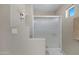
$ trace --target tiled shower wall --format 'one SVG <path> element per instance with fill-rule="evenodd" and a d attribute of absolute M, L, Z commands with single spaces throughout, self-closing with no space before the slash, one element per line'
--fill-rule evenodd
<path fill-rule="evenodd" d="M 43 17 L 45 18 L 39 17 L 41 18 L 37 17 L 39 18 L 36 17 L 34 20 L 34 37 L 37 38 L 45 38 L 46 40 L 46 47 L 51 48 L 60 48 L 61 43 L 60 40 L 61 42 L 60 35 L 60 22 L 59 17 L 45 17 L 47 18 Z"/>

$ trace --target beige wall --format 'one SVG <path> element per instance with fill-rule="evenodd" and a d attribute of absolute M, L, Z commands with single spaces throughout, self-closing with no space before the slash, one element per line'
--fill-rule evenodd
<path fill-rule="evenodd" d="M 10 41 L 11 43 L 10 43 L 11 45 L 10 45 L 11 54 L 27 54 L 28 50 L 27 50 L 29 46 L 27 43 L 30 38 L 30 34 L 29 34 L 32 25 L 32 9 L 31 8 L 32 6 L 31 5 L 15 5 L 15 8 L 14 5 L 9 8 L 13 7 L 12 12 L 16 13 L 13 15 L 13 13 L 11 13 L 13 15 L 13 17 L 15 17 L 15 19 L 13 18 L 12 19 L 14 21 L 15 20 L 15 22 L 13 24 L 17 24 L 14 26 L 18 30 L 18 33 L 17 34 L 12 34 L 12 39 Z M 19 22 L 19 20 L 22 20 L 20 19 L 18 11 L 25 10 L 25 14 L 26 15 L 24 21 L 25 21 L 25 23 L 21 23 L 21 21 Z M 18 23 L 16 23 L 16 19 Z M 19 18 L 17 19 L 17 18 Z M 17 15 L 16 14 L 17 14 Z M 12 27 L 13 28 L 13 27 Z"/>
<path fill-rule="evenodd" d="M 64 12 L 72 5 L 70 4 L 64 4 L 63 6 L 59 8 L 56 12 L 56 15 L 60 15 L 63 16 Z"/>
<path fill-rule="evenodd" d="M 61 29 L 63 29 L 62 33 L 64 34 L 62 34 L 63 42 L 62 40 L 63 46 L 63 50 L 65 54 L 79 54 L 79 41 L 74 39 L 73 36 L 73 27 L 74 29 L 73 25 L 73 21 L 74 19 L 70 17 L 71 18 L 63 19 L 63 28 Z"/>
<path fill-rule="evenodd" d="M 0 5 L 0 54 L 8 54 L 9 53 L 8 50 L 8 45 L 10 44 L 8 44 L 11 37 L 10 28 L 10 6 L 8 5 Z"/>
<path fill-rule="evenodd" d="M 28 49 L 27 45 L 27 41 L 29 37 L 28 38 L 29 34 L 29 30 L 32 24 L 32 11 L 31 7 L 33 6 L 29 5 L 15 5 L 15 7 L 13 7 L 10 5 L 0 5 L 0 54 L 27 54 L 27 47 Z M 25 20 L 25 24 L 20 24 L 18 23 L 19 19 L 18 15 L 19 17 L 18 9 L 20 8 L 25 9 L 26 15 Z M 16 28 L 18 32 L 17 34 L 12 34 L 11 30 L 14 28 Z M 17 50 L 18 49 L 20 50 Z"/>
<path fill-rule="evenodd" d="M 44 10 L 46 9 L 47 8 L 42 5 L 43 4 L 38 4 L 36 5 L 33 5 L 34 16 L 35 14 L 35 16 L 39 16 L 42 15 L 40 16 L 45 15 L 43 16 L 47 15 L 48 16 L 55 15 L 55 11 L 50 10 L 48 11 Z M 41 8 L 39 6 L 41 6 L 42 8 L 46 8 L 45 9 L 38 9 Z M 47 10 L 50 9 L 50 5 L 47 9 Z M 39 8 L 37 9 L 36 10 L 37 7 L 38 6 Z M 51 4 L 47 4 L 45 5 L 49 5 Z M 52 6 L 51 9 L 53 8 Z M 35 9 L 35 6 L 36 6 L 36 7 Z"/>
<path fill-rule="evenodd" d="M 52 16 L 50 15 L 55 15 L 55 12 L 50 11 L 48 12 L 38 12 L 34 11 L 34 15 L 38 16 L 36 15 L 40 16 L 41 15 L 45 15 L 50 16 L 48 15 Z"/>
<path fill-rule="evenodd" d="M 74 39 L 76 39 L 79 40 L 79 21 L 79 17 L 76 17 L 73 21 L 73 31 L 74 37 L 73 35 Z M 78 38 L 78 39 L 77 39 L 77 38 Z"/>
<path fill-rule="evenodd" d="M 26 6 L 25 4 L 26 12 L 26 25 L 28 26 L 32 26 L 32 21 L 33 17 L 32 19 L 33 15 L 33 9 L 31 4 L 27 4 Z"/>
<path fill-rule="evenodd" d="M 79 54 L 79 41 L 74 39 L 73 38 L 73 25 L 74 21 L 73 23 L 74 17 L 65 18 L 62 16 L 64 16 L 64 13 L 67 8 L 71 6 L 72 5 L 64 5 L 63 7 L 58 10 L 56 14 L 59 15 L 61 15 L 63 18 L 62 19 L 63 22 L 62 27 L 62 39 L 63 37 L 62 44 L 63 50 L 65 54 L 72 54 L 70 55 L 75 54 Z"/>

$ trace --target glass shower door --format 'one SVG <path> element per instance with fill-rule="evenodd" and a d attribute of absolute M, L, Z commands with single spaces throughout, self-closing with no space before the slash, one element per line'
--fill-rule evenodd
<path fill-rule="evenodd" d="M 56 49 L 60 49 L 61 48 L 61 44 L 60 33 L 60 22 L 59 17 L 35 17 L 34 20 L 34 35 L 33 33 L 35 39 L 36 38 L 45 38 L 46 40 L 46 47 L 49 51 L 51 49 L 52 51 L 53 49 L 52 54 L 55 49 L 56 52 Z"/>

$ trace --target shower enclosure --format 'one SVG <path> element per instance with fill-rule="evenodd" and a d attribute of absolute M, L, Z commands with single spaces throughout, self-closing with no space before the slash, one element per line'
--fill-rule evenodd
<path fill-rule="evenodd" d="M 61 17 L 57 16 L 50 16 L 52 17 L 48 16 L 36 16 L 35 18 L 34 16 L 33 25 L 33 37 L 36 38 L 45 38 L 46 40 L 46 54 L 50 55 L 59 54 L 63 54 L 61 53 L 62 49 L 62 22 Z"/>

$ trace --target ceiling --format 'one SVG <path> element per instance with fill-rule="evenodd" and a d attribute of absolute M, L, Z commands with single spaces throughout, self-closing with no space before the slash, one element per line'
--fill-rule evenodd
<path fill-rule="evenodd" d="M 38 4 L 34 5 L 34 11 L 42 11 L 46 12 L 50 11 L 54 12 L 55 11 L 63 5 L 61 4 Z"/>

